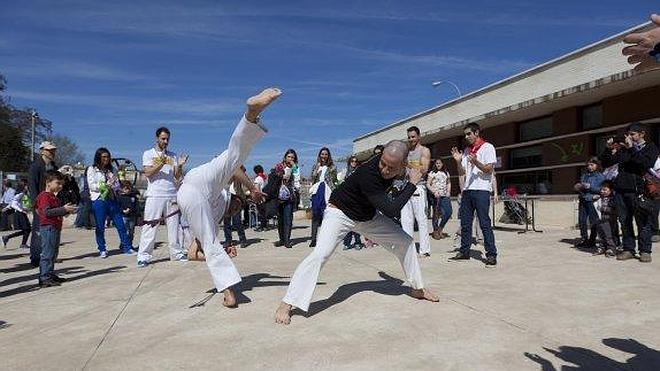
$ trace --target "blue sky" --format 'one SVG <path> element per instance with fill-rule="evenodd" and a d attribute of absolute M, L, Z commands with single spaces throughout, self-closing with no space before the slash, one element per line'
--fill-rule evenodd
<path fill-rule="evenodd" d="M 270 85 L 281 87 L 286 95 L 263 117 L 271 132 L 254 150 L 247 165 L 260 163 L 269 169 L 290 146 L 298 151 L 305 173 L 309 171 L 320 147 L 329 145 L 335 157 L 351 152 L 352 138 L 455 97 L 455 91 L 447 85 L 432 89 L 432 80 L 452 80 L 466 93 L 646 21 L 650 13 L 659 11 L 657 2 L 633 0 L 621 1 L 319 1 L 14 1 L 0 0 L 0 72 L 8 78 L 8 92 L 15 107 L 33 106 L 54 123 L 54 132 L 71 136 L 90 160 L 96 147 L 107 146 L 115 157 L 127 157 L 139 162 L 143 151 L 153 145 L 154 130 L 163 123 L 172 130 L 171 150 L 190 153 L 192 165 L 203 163 L 225 148 L 228 138 L 243 110 L 244 98 Z"/>

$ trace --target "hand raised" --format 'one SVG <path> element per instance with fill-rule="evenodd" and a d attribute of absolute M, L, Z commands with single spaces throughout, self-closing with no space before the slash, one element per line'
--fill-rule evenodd
<path fill-rule="evenodd" d="M 462 154 L 458 149 L 457 147 L 452 147 L 451 150 L 451 154 L 455 161 L 459 161 L 459 163 L 462 159 Z"/>

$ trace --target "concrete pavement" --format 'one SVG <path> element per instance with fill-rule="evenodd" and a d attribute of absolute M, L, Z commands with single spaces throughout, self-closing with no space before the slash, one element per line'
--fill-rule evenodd
<path fill-rule="evenodd" d="M 93 231 L 64 229 L 57 272 L 69 280 L 60 287 L 36 289 L 36 271 L 28 265 L 27 251 L 17 249 L 13 240 L 7 250 L 0 250 L 0 328 L 1 370 L 67 370 L 288 369 L 324 369 L 543 370 L 580 368 L 602 370 L 634 369 L 641 370 L 660 369 L 660 256 L 651 265 L 632 261 L 621 262 L 569 248 L 576 231 L 556 230 L 523 234 L 495 231 L 500 255 L 497 269 L 487 269 L 477 258 L 467 262 L 450 262 L 452 239 L 433 241 L 431 258 L 421 260 L 426 285 L 441 297 L 440 303 L 423 302 L 407 297 L 398 261 L 379 248 L 343 251 L 339 248 L 322 272 L 308 316 L 296 312 L 289 327 L 275 325 L 272 315 L 283 295 L 293 270 L 308 252 L 308 221 L 297 219 L 293 237 L 298 243 L 293 249 L 273 248 L 276 230 L 260 234 L 248 230 L 252 245 L 240 250 L 235 262 L 244 277 L 240 289 L 238 310 L 221 307 L 222 296 L 207 293 L 213 286 L 204 262 L 169 263 L 166 248 L 157 249 L 158 262 L 139 270 L 134 257 L 114 255 L 104 260 L 96 256 Z M 119 245 L 114 230 L 107 230 L 108 246 Z M 165 229 L 159 229 L 159 241 L 165 241 Z M 482 246 L 475 248 L 475 257 L 481 257 Z M 456 229 L 453 219 L 447 230 Z"/>

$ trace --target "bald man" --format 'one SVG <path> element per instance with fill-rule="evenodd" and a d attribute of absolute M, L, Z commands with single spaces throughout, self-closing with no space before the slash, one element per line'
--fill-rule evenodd
<path fill-rule="evenodd" d="M 418 171 L 411 171 L 403 191 L 394 199 L 388 198 L 387 191 L 391 188 L 394 178 L 403 175 L 406 168 L 408 152 L 408 145 L 401 141 L 391 141 L 386 145 L 382 154 L 372 157 L 369 161 L 358 167 L 350 177 L 333 191 L 324 214 L 324 221 L 319 232 L 315 249 L 297 268 L 292 278 L 286 294 L 275 315 L 277 324 L 290 324 L 290 311 L 295 307 L 307 312 L 322 267 L 348 232 L 353 231 L 365 236 L 396 256 L 401 264 L 407 279 L 412 287 L 410 295 L 415 298 L 437 302 L 438 298 L 424 287 L 416 251 L 412 243 L 412 237 L 405 233 L 391 218 L 397 215 L 417 189 L 415 185 L 421 180 L 422 174 Z"/>

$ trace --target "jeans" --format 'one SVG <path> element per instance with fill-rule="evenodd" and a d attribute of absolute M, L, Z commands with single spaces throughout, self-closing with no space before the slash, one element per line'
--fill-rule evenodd
<path fill-rule="evenodd" d="M 82 198 L 80 202 L 80 208 L 78 211 L 74 225 L 80 228 L 90 228 L 94 225 L 91 220 L 91 211 L 92 203 L 89 198 Z"/>
<path fill-rule="evenodd" d="M 293 213 L 294 203 L 290 201 L 285 202 L 280 202 L 278 205 L 278 234 L 280 242 L 284 245 L 288 245 L 290 242 L 293 218 Z"/>
<path fill-rule="evenodd" d="M 223 230 L 226 243 L 231 243 L 232 239 L 232 233 L 233 229 L 236 229 L 241 243 L 246 241 L 246 238 L 241 218 L 241 214 L 240 212 L 230 217 L 224 217 L 223 224 Z"/>
<path fill-rule="evenodd" d="M 472 227 L 475 210 L 483 235 L 485 248 L 487 257 L 497 257 L 497 251 L 491 221 L 489 214 L 490 200 L 490 192 L 479 190 L 467 190 L 462 193 L 461 205 L 459 210 L 461 226 L 461 243 L 460 252 L 468 256 L 472 240 Z"/>
<path fill-rule="evenodd" d="M 123 217 L 124 224 L 128 234 L 128 238 L 131 246 L 133 246 L 134 236 L 134 232 L 136 224 L 136 217 L 134 216 L 123 216 L 122 219 Z"/>
<path fill-rule="evenodd" d="M 354 244 L 362 244 L 361 237 L 361 235 L 355 232 L 352 231 L 347 233 L 343 240 L 344 246 L 350 247 L 354 246 Z M 353 244 L 353 237 L 356 240 Z"/>
<path fill-rule="evenodd" d="M 53 226 L 48 225 L 46 226 L 40 226 L 39 231 L 41 235 L 41 242 L 42 242 L 40 259 L 39 264 L 39 281 L 41 282 L 50 278 L 54 271 L 54 264 L 59 252 L 60 238 L 61 230 L 60 230 Z"/>
<path fill-rule="evenodd" d="M 432 222 L 433 228 L 434 230 L 443 229 L 451 217 L 453 211 L 450 198 L 442 196 L 444 197 L 439 197 L 435 200 L 433 217 Z M 442 212 L 442 218 L 438 224 L 438 217 L 440 212 Z"/>
<path fill-rule="evenodd" d="M 580 234 L 583 241 L 589 241 L 592 245 L 596 238 L 597 230 L 597 225 L 599 221 L 598 215 L 595 207 L 592 201 L 587 200 L 580 198 L 578 205 L 578 222 L 580 230 Z"/>
<path fill-rule="evenodd" d="M 129 239 L 120 208 L 116 200 L 111 199 L 103 200 L 100 198 L 92 202 L 92 207 L 95 217 L 96 222 L 97 220 L 95 231 L 97 246 L 100 252 L 106 251 L 105 230 L 105 221 L 107 217 L 111 218 L 119 235 L 122 251 L 127 252 L 132 249 L 132 245 L 129 240 Z"/>

